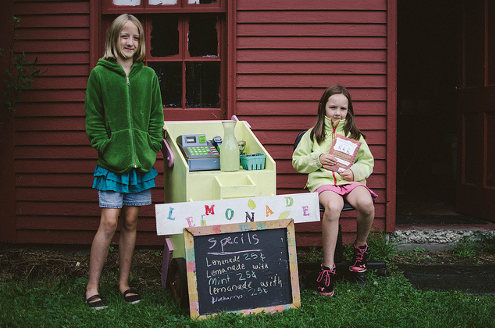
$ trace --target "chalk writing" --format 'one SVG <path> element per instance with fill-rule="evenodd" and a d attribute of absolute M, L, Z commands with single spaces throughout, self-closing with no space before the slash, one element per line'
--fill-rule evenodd
<path fill-rule="evenodd" d="M 208 250 L 217 249 L 219 245 L 221 252 L 224 252 L 225 248 L 230 245 L 234 245 L 234 246 L 239 244 L 243 245 L 245 244 L 256 245 L 259 243 L 259 239 L 256 233 L 239 233 L 241 234 L 236 234 L 232 236 L 228 236 L 224 237 L 218 236 L 208 238 L 209 246 Z M 240 250 L 241 252 L 244 250 Z"/>
<path fill-rule="evenodd" d="M 195 237 L 195 260 L 197 264 L 196 271 L 200 312 L 207 313 L 220 310 L 225 311 L 247 308 L 253 304 L 260 306 L 269 306 L 279 303 L 287 304 L 291 302 L 291 283 L 289 275 L 289 265 L 287 237 L 286 229 L 280 229 L 245 231 L 240 227 L 240 232 Z"/>
<path fill-rule="evenodd" d="M 300 300 L 295 243 L 294 220 L 270 220 L 264 221 L 187 228 L 184 232 L 185 241 L 190 312 L 193 318 L 205 318 L 213 314 L 228 311 L 246 314 L 265 312 L 270 313 L 300 307 Z"/>

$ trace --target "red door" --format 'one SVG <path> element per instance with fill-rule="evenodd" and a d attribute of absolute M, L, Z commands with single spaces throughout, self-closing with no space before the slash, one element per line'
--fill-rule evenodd
<path fill-rule="evenodd" d="M 459 110 L 460 114 L 459 143 L 459 178 L 457 186 L 457 210 L 462 213 L 486 219 L 495 222 L 495 41 L 495 2 L 488 0 L 465 1 L 463 31 L 463 81 L 460 94 Z"/>

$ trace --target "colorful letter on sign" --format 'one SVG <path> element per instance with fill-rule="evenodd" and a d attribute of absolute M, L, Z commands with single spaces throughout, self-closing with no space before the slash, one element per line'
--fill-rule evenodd
<path fill-rule="evenodd" d="M 295 194 L 259 197 L 239 198 L 216 200 L 200 201 L 164 204 L 158 204 L 155 206 L 156 214 L 156 227 L 158 235 L 163 235 L 182 234 L 184 228 L 226 224 L 229 223 L 241 223 L 272 220 L 289 218 L 294 220 L 295 223 L 320 221 L 319 204 L 317 193 L 300 193 Z"/>

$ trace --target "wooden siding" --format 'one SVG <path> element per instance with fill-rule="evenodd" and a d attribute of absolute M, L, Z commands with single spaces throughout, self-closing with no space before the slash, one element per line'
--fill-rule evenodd
<path fill-rule="evenodd" d="M 15 188 L 15 181 L 14 164 L 12 156 L 13 151 L 14 125 L 14 119 L 10 118 L 6 119 L 5 115 L 1 115 L 0 120 L 0 208 L 2 208 L 0 215 L 0 242 L 15 242 L 16 238 L 15 217 L 15 202 L 14 198 Z M 13 38 L 13 23 L 12 19 L 13 11 L 13 4 L 9 2 L 4 3 L 0 12 L 0 29 L 3 33 L 4 37 L 0 39 L 0 48 L 7 49 L 12 46 Z M 0 90 L 5 90 L 7 74 L 6 70 L 9 60 L 4 56 L 0 56 Z M 6 110 L 3 97 L 0 95 L 0 109 L 2 112 Z"/>
<path fill-rule="evenodd" d="M 16 115 L 14 159 L 16 175 L 16 219 L 17 243 L 90 243 L 92 238 L 85 232 L 95 230 L 98 224 L 95 214 L 94 196 L 87 187 L 91 180 L 90 171 L 95 155 L 88 146 L 84 131 L 84 90 L 89 71 L 89 1 L 39 1 L 33 2 L 15 1 L 14 12 L 21 20 L 20 27 L 16 34 L 16 51 L 25 52 L 30 59 L 37 57 L 40 63 L 41 75 L 35 81 L 31 90 L 25 92 L 17 108 Z"/>
<path fill-rule="evenodd" d="M 379 195 L 376 207 L 376 226 L 385 229 L 391 180 L 386 178 L 390 172 L 391 138 L 389 126 L 391 104 L 387 103 L 395 91 L 388 89 L 391 56 L 388 52 L 387 0 L 359 0 L 348 2 L 329 0 L 300 1 L 296 0 L 229 0 L 229 40 L 234 46 L 228 49 L 231 60 L 227 63 L 235 73 L 228 87 L 229 114 L 235 114 L 250 123 L 257 136 L 277 162 L 277 193 L 304 192 L 305 176 L 296 174 L 291 166 L 292 142 L 299 131 L 309 128 L 315 121 L 316 104 L 325 87 L 333 83 L 341 83 L 349 88 L 353 96 L 358 125 L 363 129 L 376 159 L 375 172 L 368 183 Z M 10 236 L 1 235 L 2 241 L 21 243 L 49 243 L 90 244 L 98 225 L 99 215 L 96 192 L 89 188 L 97 155 L 89 145 L 84 130 L 84 99 L 87 77 L 98 54 L 93 50 L 98 36 L 98 6 L 92 6 L 89 0 L 15 0 L 12 12 L 22 20 L 15 37 L 15 51 L 24 51 L 29 59 L 39 58 L 41 73 L 30 90 L 25 92 L 18 105 L 11 135 L 12 160 L 1 162 L 14 168 L 12 198 L 15 203 L 15 217 L 1 215 L 2 227 Z M 163 238 L 155 235 L 154 207 L 145 207 L 139 222 L 137 244 L 142 245 L 163 245 Z M 298 246 L 318 245 L 320 238 L 320 223 L 297 225 Z M 160 153 L 156 167 L 160 173 L 152 198 L 159 203 L 163 198 L 163 162 Z M 345 240 L 349 241 L 356 228 L 352 212 L 346 212 L 342 221 Z"/>
<path fill-rule="evenodd" d="M 16 111 L 14 139 L 15 197 L 16 216 L 15 225 L 17 243 L 91 243 L 99 222 L 99 211 L 96 192 L 90 188 L 97 154 L 90 146 L 84 131 L 84 101 L 86 84 L 90 68 L 90 1 L 18 1 L 14 2 L 14 14 L 22 20 L 15 36 L 15 52 L 25 52 L 29 59 L 38 58 L 41 75 L 35 81 L 31 89 L 24 93 Z M 163 240 L 155 235 L 154 208 L 148 207 L 142 211 L 139 227 L 138 244 L 153 245 L 163 245 Z M 153 192 L 153 198 L 158 201 L 163 199 L 163 179 L 160 175 L 158 186 Z"/>
<path fill-rule="evenodd" d="M 305 1 L 289 0 L 238 0 L 237 4 L 236 29 L 236 113 L 240 118 L 249 122 L 258 137 L 277 161 L 277 193 L 291 193 L 304 192 L 306 177 L 295 172 L 291 164 L 293 142 L 299 131 L 310 128 L 316 120 L 317 103 L 324 89 L 331 84 L 338 83 L 348 87 L 353 98 L 357 124 L 364 132 L 376 160 L 374 173 L 368 180 L 368 185 L 378 193 L 375 226 L 385 231 L 387 188 L 387 91 L 388 48 L 387 0 L 348 1 L 326 0 Z M 298 246 L 320 245 L 321 223 L 296 224 Z M 354 212 L 346 212 L 341 220 L 345 241 L 350 242 L 356 229 Z"/>

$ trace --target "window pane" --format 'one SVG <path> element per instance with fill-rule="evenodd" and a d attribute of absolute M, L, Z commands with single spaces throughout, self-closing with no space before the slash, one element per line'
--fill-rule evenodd
<path fill-rule="evenodd" d="M 152 5 L 175 5 L 177 4 L 177 0 L 149 0 L 149 4 Z"/>
<path fill-rule="evenodd" d="M 216 3 L 216 0 L 188 0 L 188 4 L 207 4 Z"/>
<path fill-rule="evenodd" d="M 113 4 L 115 5 L 122 6 L 137 6 L 141 4 L 141 1 L 139 0 L 113 0 Z"/>
<path fill-rule="evenodd" d="M 182 107 L 182 67 L 182 63 L 178 62 L 167 62 L 165 63 L 151 63 L 148 65 L 154 69 L 157 75 L 159 80 L 162 98 L 162 102 L 165 107 L 169 107 L 173 108 Z"/>
<path fill-rule="evenodd" d="M 162 57 L 179 54 L 179 42 L 178 19 L 177 17 L 164 15 L 155 15 L 152 19 L 151 44 L 151 50 L 150 52 L 153 57 Z"/>
<path fill-rule="evenodd" d="M 218 62 L 190 62 L 186 64 L 186 107 L 203 108 L 219 108 L 220 63 Z"/>
<path fill-rule="evenodd" d="M 218 56 L 218 42 L 216 26 L 216 17 L 210 17 L 192 16 L 189 25 L 188 47 L 190 56 Z"/>

